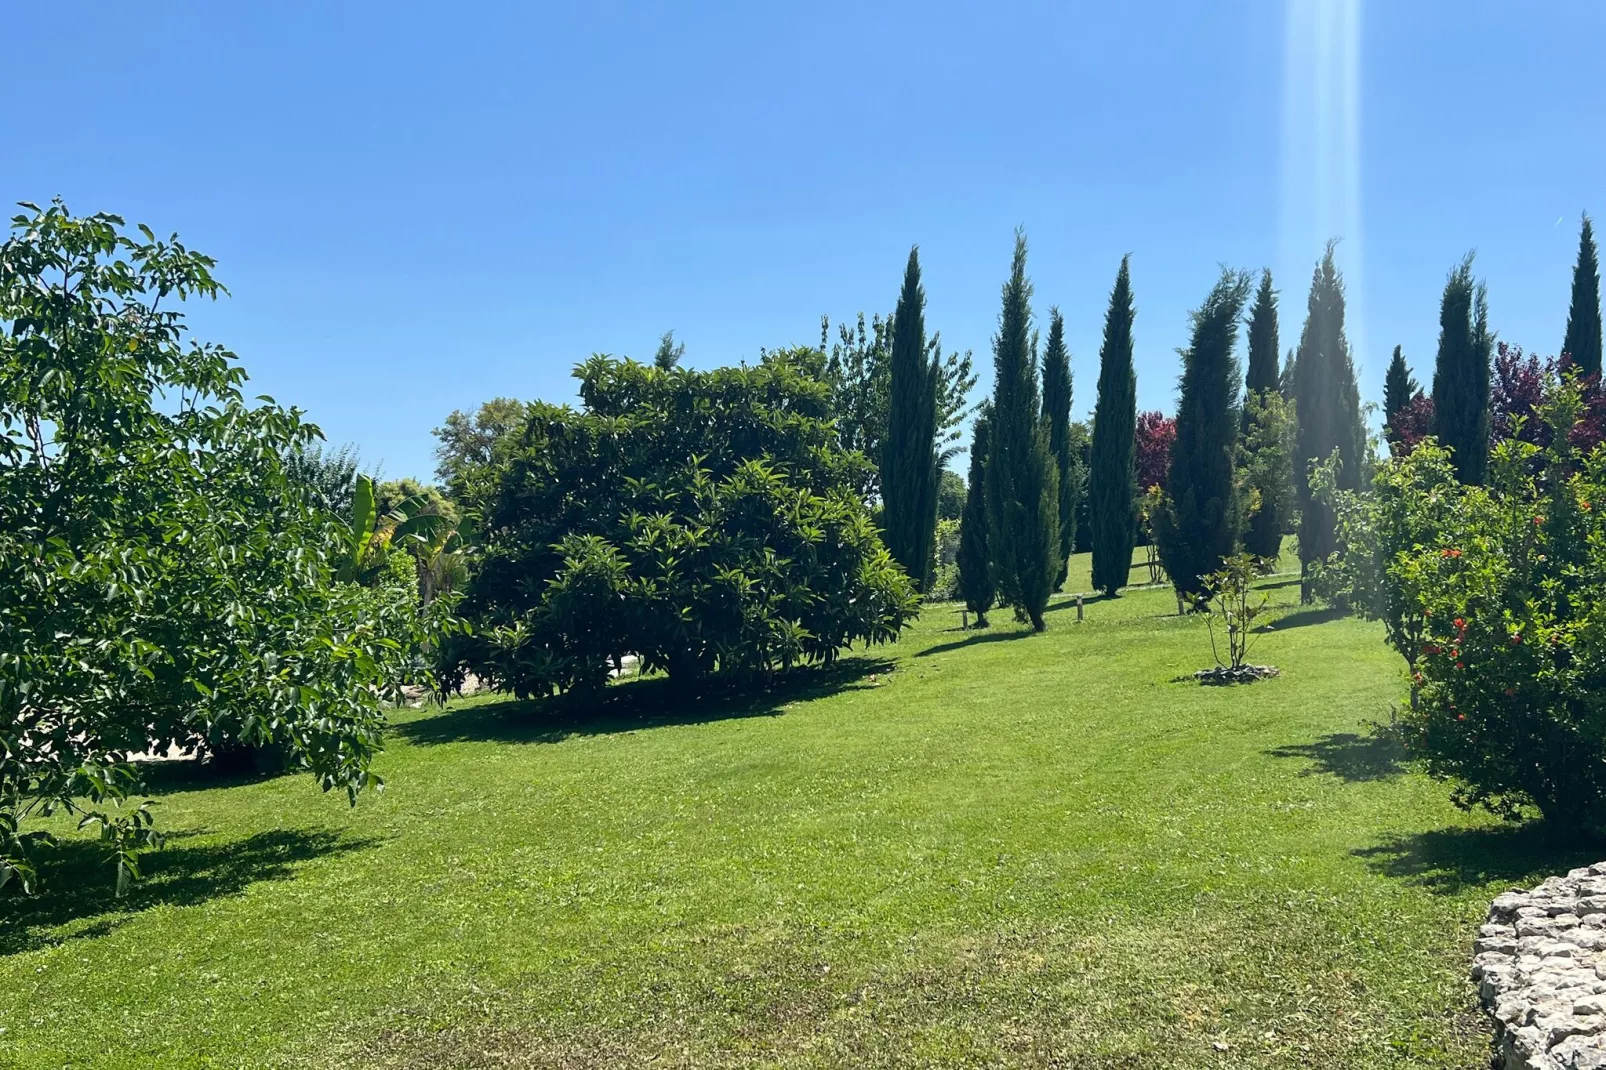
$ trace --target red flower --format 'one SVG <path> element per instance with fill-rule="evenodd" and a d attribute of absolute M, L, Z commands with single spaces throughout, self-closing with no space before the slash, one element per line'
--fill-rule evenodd
<path fill-rule="evenodd" d="M 1457 558 L 1463 555 L 1461 549 L 1447 548 L 1441 551 L 1441 557 L 1446 558 Z"/>
<path fill-rule="evenodd" d="M 1464 632 L 1466 628 L 1466 623 L 1464 618 L 1456 617 L 1453 623 L 1457 631 Z"/>
<path fill-rule="evenodd" d="M 1464 714 L 1458 713 L 1456 719 L 1459 722 L 1464 722 L 1466 718 Z"/>
<path fill-rule="evenodd" d="M 1519 645 L 1522 641 L 1522 637 L 1520 632 L 1513 632 L 1511 636 L 1511 645 Z"/>
<path fill-rule="evenodd" d="M 1535 515 L 1532 522 L 1536 526 L 1540 526 L 1545 522 L 1545 518 L 1542 516 Z"/>
<path fill-rule="evenodd" d="M 1455 661 L 1455 668 L 1459 670 L 1465 668 L 1464 663 L 1460 661 Z"/>

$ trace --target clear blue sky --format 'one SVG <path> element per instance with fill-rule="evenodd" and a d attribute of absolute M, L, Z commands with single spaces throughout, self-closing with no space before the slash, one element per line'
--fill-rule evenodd
<path fill-rule="evenodd" d="M 694 366 L 753 359 L 760 347 L 818 340 L 818 320 L 891 307 L 909 244 L 921 244 L 931 326 L 977 355 L 986 389 L 999 292 L 1017 223 L 1028 229 L 1038 316 L 1057 303 L 1066 313 L 1079 413 L 1091 407 L 1103 306 L 1121 253 L 1133 253 L 1141 406 L 1171 409 L 1187 318 L 1224 264 L 1277 272 L 1285 349 L 1297 340 L 1310 273 L 1325 235 L 1342 236 L 1363 396 L 1376 400 L 1391 345 L 1402 342 L 1419 378 L 1429 375 L 1445 272 L 1474 246 L 1500 337 L 1549 353 L 1561 344 L 1580 211 L 1606 211 L 1606 6 L 1592 0 L 1527 6 L 1475 0 L 1018 4 L 226 3 L 7 3 L 0 17 L 9 92 L 0 106 L 0 185 L 7 201 L 64 196 L 75 211 L 111 210 L 214 254 L 234 297 L 191 316 L 201 335 L 238 351 L 258 390 L 307 409 L 334 442 L 353 441 L 390 476 L 430 474 L 434 428 L 449 411 L 498 395 L 570 399 L 570 367 L 594 351 L 649 357 L 660 332 L 674 327 Z"/>

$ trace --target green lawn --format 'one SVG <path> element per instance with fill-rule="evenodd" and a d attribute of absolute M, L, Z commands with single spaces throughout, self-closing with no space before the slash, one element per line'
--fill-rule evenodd
<path fill-rule="evenodd" d="M 1293 608 L 1254 654 L 1285 674 L 1245 689 L 1204 688 L 1174 679 L 1210 661 L 1203 622 L 1178 619 L 1167 589 L 1088 602 L 1085 624 L 1062 602 L 1039 637 L 1001 620 L 991 632 L 959 632 L 956 606 L 933 606 L 905 640 L 758 697 L 672 709 L 653 680 L 629 685 L 603 721 L 581 724 L 496 698 L 403 714 L 380 766 L 389 788 L 351 809 L 298 776 L 227 785 L 168 784 L 156 810 L 174 840 L 148 863 L 148 881 L 119 903 L 82 842 L 60 850 L 50 900 L 5 903 L 0 926 L 0 1065 L 27 1067 L 333 1067 L 428 1068 L 689 1066 L 1482 1067 L 1488 1040 L 1466 979 L 1471 936 L 1492 894 L 1586 859 L 1450 807 L 1446 788 L 1400 767 L 1397 755 L 1363 735 L 1401 693 L 1402 667 L 1374 626 Z"/>

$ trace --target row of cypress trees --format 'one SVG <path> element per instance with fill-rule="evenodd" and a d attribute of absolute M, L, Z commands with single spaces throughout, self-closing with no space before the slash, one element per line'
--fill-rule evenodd
<path fill-rule="evenodd" d="M 1468 484 L 1482 483 L 1486 477 L 1491 434 L 1492 357 L 1496 338 L 1490 328 L 1486 285 L 1473 277 L 1471 253 L 1449 273 L 1441 300 L 1440 332 L 1431 387 L 1431 421 L 1426 429 L 1448 448 L 1459 479 Z M 1598 388 L 1602 369 L 1602 321 L 1598 253 L 1590 218 L 1584 216 L 1574 270 L 1568 319 L 1561 352 L 1563 363 Z M 1396 346 L 1385 378 L 1384 415 L 1386 427 L 1397 430 L 1409 417 L 1408 409 L 1422 399 L 1400 347 Z"/>
<path fill-rule="evenodd" d="M 1347 337 L 1345 286 L 1330 243 L 1314 269 L 1299 343 L 1280 368 L 1277 294 L 1269 271 L 1262 272 L 1257 289 L 1248 273 L 1225 270 L 1192 318 L 1191 343 L 1184 349 L 1176 432 L 1154 534 L 1167 570 L 1181 595 L 1198 596 L 1206 576 L 1239 547 L 1259 557 L 1274 557 L 1296 506 L 1302 572 L 1336 550 L 1333 512 L 1312 484 L 1312 465 L 1332 460 L 1338 489 L 1358 489 L 1365 478 L 1368 453 L 1354 362 Z M 1063 584 L 1075 537 L 1077 497 L 1085 475 L 1094 588 L 1113 596 L 1126 585 L 1136 536 L 1134 310 L 1129 257 L 1121 262 L 1106 314 L 1087 473 L 1080 472 L 1070 438 L 1071 377 L 1062 316 L 1054 308 L 1040 366 L 1032 319 L 1025 236 L 1017 233 L 1009 280 L 1005 283 L 994 351 L 995 391 L 976 419 L 958 559 L 961 594 L 981 624 L 996 599 L 1041 631 L 1049 595 Z M 1485 287 L 1473 279 L 1470 256 L 1449 275 L 1441 308 L 1441 335 L 1433 385 L 1435 434 L 1453 449 L 1463 481 L 1481 481 L 1487 458 L 1492 343 Z M 1601 333 L 1598 258 L 1588 217 L 1584 218 L 1565 345 L 1566 358 L 1585 376 L 1601 374 Z M 1417 391 L 1397 347 L 1385 382 L 1385 408 L 1390 418 Z M 1240 398 L 1235 342 L 1247 304 L 1248 359 Z M 914 288 L 906 276 L 905 298 L 919 288 L 913 256 Z"/>

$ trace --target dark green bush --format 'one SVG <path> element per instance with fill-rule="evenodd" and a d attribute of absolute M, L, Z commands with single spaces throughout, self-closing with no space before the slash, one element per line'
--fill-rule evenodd
<path fill-rule="evenodd" d="M 803 662 L 831 662 L 845 646 L 893 640 L 917 610 L 914 588 L 886 551 L 858 493 L 870 469 L 865 457 L 836 447 L 826 389 L 811 372 L 818 353 L 787 351 L 768 354 L 760 365 L 692 372 L 596 357 L 577 368 L 583 409 L 534 404 L 499 486 L 487 529 L 484 563 L 467 592 L 463 612 L 476 623 L 475 635 L 452 646 L 450 671 L 472 671 L 495 686 L 524 696 L 598 689 L 624 654 L 637 654 L 643 668 L 689 680 L 715 673 L 746 677 Z"/>

